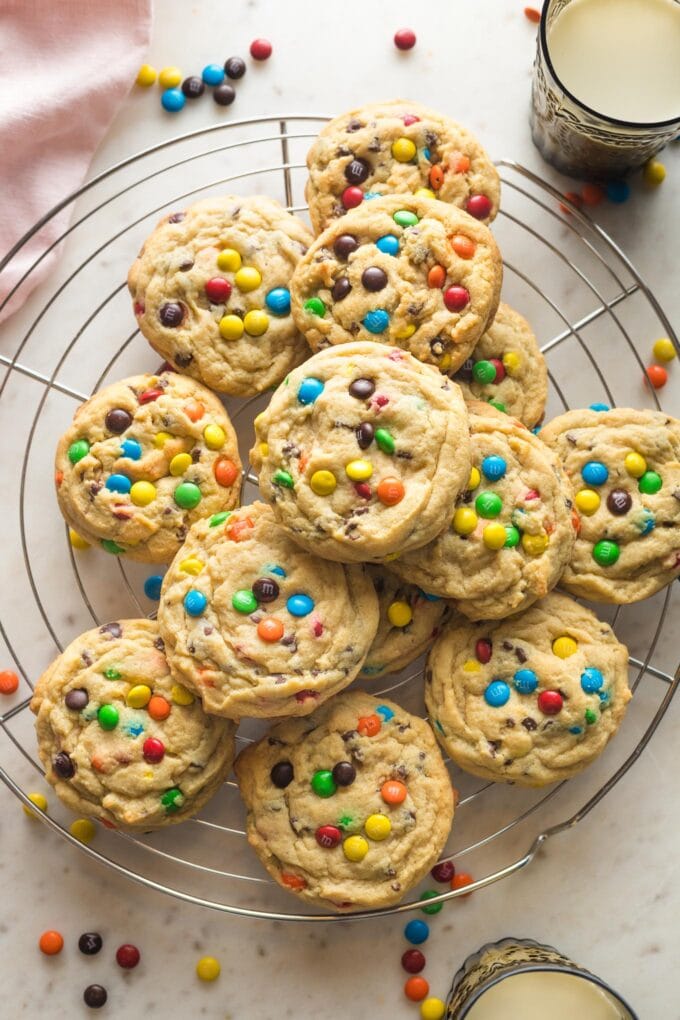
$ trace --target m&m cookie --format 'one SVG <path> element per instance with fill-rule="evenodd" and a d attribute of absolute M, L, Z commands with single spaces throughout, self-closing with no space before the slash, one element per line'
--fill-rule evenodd
<path fill-rule="evenodd" d="M 323 128 L 306 157 L 309 174 L 306 195 L 314 231 L 318 233 L 349 210 L 368 203 L 377 196 L 396 194 L 427 194 L 443 203 L 461 207 L 478 219 L 489 223 L 497 214 L 500 195 L 499 176 L 488 155 L 473 135 L 453 120 L 420 104 L 404 99 L 364 106 L 334 118 Z"/>
<path fill-rule="evenodd" d="M 268 408 L 255 419 L 256 442 L 250 454 L 252 466 L 259 472 L 260 491 L 294 541 L 318 555 L 347 562 L 376 562 L 401 551 L 420 547 L 441 531 L 452 512 L 457 494 L 465 487 L 470 469 L 467 413 L 459 388 L 445 377 L 399 349 L 368 342 L 342 345 L 320 352 L 289 375 L 274 394 Z"/>
<path fill-rule="evenodd" d="M 308 902 L 346 912 L 396 904 L 432 868 L 444 846 L 453 820 L 453 793 L 448 773 L 429 725 L 392 702 L 355 692 L 338 695 L 305 719 L 282 721 L 239 755 L 235 767 L 240 790 L 247 807 L 247 839 L 266 868 L 279 884 Z"/>
<path fill-rule="evenodd" d="M 556 457 L 522 423 L 481 402 L 469 402 L 472 461 L 471 473 L 443 532 L 424 548 L 392 559 L 386 566 L 404 579 L 421 586 L 422 590 L 454 600 L 455 607 L 470 619 L 498 619 L 524 609 L 555 587 L 571 555 L 579 523 L 569 482 Z"/>
<path fill-rule="evenodd" d="M 197 523 L 165 575 L 157 619 L 174 677 L 200 697 L 207 712 L 232 718 L 306 715 L 334 693 L 347 686 L 357 676 L 378 626 L 378 600 L 370 580 L 361 565 L 348 566 L 319 559 L 298 547 L 276 521 L 269 507 L 259 502 L 231 513 L 222 512 Z"/>
<path fill-rule="evenodd" d="M 469 357 L 453 376 L 468 400 L 475 399 L 491 403 L 497 408 L 518 419 L 530 429 L 542 421 L 546 405 L 548 377 L 546 362 L 540 350 L 534 333 L 526 319 L 501 301 L 495 316 Z"/>
<path fill-rule="evenodd" d="M 628 653 L 608 625 L 567 596 L 552 593 L 525 611 L 500 622 L 465 623 L 458 620 L 444 627 L 429 656 L 426 671 L 425 697 L 431 725 L 444 749 L 461 768 L 485 779 L 536 787 L 569 778 L 594 761 L 618 729 L 631 696 L 628 684 Z"/>
<path fill-rule="evenodd" d="M 38 748 L 47 778 L 64 804 L 77 814 L 101 819 L 108 827 L 147 830 L 178 822 L 196 813 L 225 780 L 233 761 L 235 726 L 230 722 L 205 714 L 198 699 L 171 676 L 158 629 L 154 621 L 135 619 L 109 623 L 77 637 L 42 675 L 36 686 L 31 705 L 36 717 Z"/>
<path fill-rule="evenodd" d="M 228 196 L 206 200 L 164 218 L 145 243 L 127 278 L 138 326 L 153 348 L 179 370 L 218 391 L 236 395 L 254 395 L 278 383 L 290 368 L 300 363 L 306 355 L 305 345 L 291 317 L 289 284 L 292 273 L 312 239 L 307 227 L 273 200 L 264 196 Z"/>
<path fill-rule="evenodd" d="M 180 547 L 191 524 L 201 517 L 234 507 L 239 501 L 241 470 L 236 435 L 220 400 L 199 383 L 171 371 L 157 375 L 140 375 L 109 385 L 81 405 L 57 447 L 55 477 L 58 505 L 68 524 L 85 540 L 115 555 L 126 554 L 132 559 L 148 562 L 168 562 Z"/>
<path fill-rule="evenodd" d="M 568 591 L 583 598 L 610 603 L 632 603 L 651 595 L 680 575 L 680 421 L 662 413 L 625 408 L 602 411 L 587 409 L 570 411 L 552 420 L 538 435 L 561 460 L 574 488 L 576 506 L 581 518 L 581 527 L 572 555 L 560 583 Z"/>
<path fill-rule="evenodd" d="M 470 354 L 497 311 L 503 269 L 499 251 L 490 229 L 458 208 L 423 196 L 391 195 L 364 204 L 327 228 L 314 242 L 297 267 L 291 285 L 293 317 L 314 350 L 355 340 L 369 340 L 400 347 L 451 376 Z"/>
<path fill-rule="evenodd" d="M 380 614 L 378 630 L 359 674 L 362 679 L 372 679 L 401 670 L 412 662 L 429 647 L 436 637 L 442 624 L 450 616 L 450 603 L 438 596 L 425 593 L 416 586 L 401 580 L 381 566 L 372 565 L 367 568 L 378 597 Z"/>

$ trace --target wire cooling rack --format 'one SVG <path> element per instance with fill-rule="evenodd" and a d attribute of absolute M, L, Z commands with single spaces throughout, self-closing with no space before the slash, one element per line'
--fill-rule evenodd
<path fill-rule="evenodd" d="M 95 177 L 44 217 L 0 264 L 0 271 L 23 251 L 26 242 L 62 212 L 72 217 L 48 251 L 64 241 L 54 271 L 0 331 L 0 429 L 5 449 L 0 471 L 5 514 L 0 663 L 21 673 L 21 685 L 0 717 L 0 777 L 24 804 L 41 773 L 29 704 L 32 685 L 50 660 L 78 633 L 111 619 L 154 614 L 156 606 L 144 596 L 143 581 L 158 568 L 127 562 L 96 550 L 72 550 L 52 490 L 55 439 L 66 429 L 78 404 L 101 386 L 128 375 L 158 369 L 158 360 L 135 328 L 124 277 L 143 240 L 160 217 L 208 195 L 230 192 L 270 194 L 295 212 L 304 213 L 305 153 L 325 116 L 293 115 L 238 121 L 190 133 L 148 149 Z M 643 362 L 638 351 L 660 334 L 676 339 L 659 303 L 619 247 L 586 216 L 573 208 L 566 212 L 559 192 L 513 161 L 500 160 L 504 204 L 493 228 L 505 258 L 504 299 L 530 318 L 551 371 L 548 416 L 596 401 L 612 405 L 659 406 L 657 393 L 642 385 Z M 680 681 L 672 656 L 672 619 L 677 619 L 678 599 L 670 587 L 645 602 L 630 607 L 595 607 L 629 646 L 633 701 L 621 731 L 597 762 L 578 777 L 545 790 L 529 790 L 482 782 L 448 765 L 461 798 L 445 855 L 476 876 L 470 891 L 493 883 L 528 865 L 551 837 L 581 821 L 627 772 L 652 737 Z M 44 822 L 92 858 L 135 881 L 183 900 L 235 914 L 284 920 L 324 921 L 337 915 L 292 912 L 297 903 L 266 876 L 244 838 L 244 813 L 235 784 L 228 781 L 198 818 L 143 837 L 99 829 L 94 845 L 80 845 L 68 832 L 71 819 L 52 796 L 49 815 L 34 809 Z M 376 694 L 388 694 L 413 711 L 422 712 L 422 661 L 402 673 L 362 686 Z M 268 398 L 225 399 L 245 454 L 252 438 L 251 422 Z M 408 911 L 418 907 L 418 889 L 400 906 L 350 916 L 357 918 Z M 237 737 L 241 746 L 263 730 L 258 723 L 245 721 Z M 29 288 L 43 255 L 29 268 L 15 289 Z M 254 475 L 244 477 L 244 502 L 255 497 Z M 460 895 L 450 890 L 431 903 Z"/>

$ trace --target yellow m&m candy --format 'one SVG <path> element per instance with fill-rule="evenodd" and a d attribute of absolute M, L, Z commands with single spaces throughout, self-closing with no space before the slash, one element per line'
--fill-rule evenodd
<path fill-rule="evenodd" d="M 74 821 L 70 826 L 70 832 L 80 843 L 89 844 L 96 837 L 96 826 L 90 819 L 82 818 Z"/>
<path fill-rule="evenodd" d="M 578 649 L 578 644 L 576 640 L 566 635 L 564 635 L 555 639 L 552 644 L 552 650 L 555 655 L 563 659 L 565 659 L 576 653 Z"/>
<path fill-rule="evenodd" d="M 139 70 L 136 79 L 136 84 L 141 87 L 149 87 L 154 84 L 157 78 L 157 72 L 155 68 L 148 64 L 143 64 Z"/>
<path fill-rule="evenodd" d="M 203 981 L 214 981 L 219 977 L 221 970 L 221 966 L 216 958 L 207 956 L 200 959 L 196 966 L 196 975 Z"/>
<path fill-rule="evenodd" d="M 198 576 L 204 568 L 204 563 L 196 557 L 189 557 L 180 562 L 179 567 L 180 571 L 187 573 L 193 576 Z"/>
<path fill-rule="evenodd" d="M 177 684 L 172 686 L 171 691 L 171 698 L 174 703 L 183 706 L 187 706 L 192 704 L 195 700 L 194 695 L 184 687 L 181 685 Z"/>
<path fill-rule="evenodd" d="M 192 457 L 187 453 L 181 453 L 174 456 L 171 460 L 169 466 L 170 475 L 177 477 L 183 474 L 192 464 Z"/>
<path fill-rule="evenodd" d="M 160 72 L 158 76 L 158 80 L 161 87 L 165 90 L 177 87 L 182 82 L 182 72 L 177 66 L 165 66 Z"/>
<path fill-rule="evenodd" d="M 70 543 L 73 548 L 81 551 L 90 548 L 90 544 L 80 535 L 73 529 L 69 527 L 69 539 Z"/>
<path fill-rule="evenodd" d="M 400 628 L 406 627 L 412 621 L 413 614 L 410 606 L 406 602 L 400 601 L 396 601 L 391 603 L 387 610 L 388 619 L 392 626 Z"/>
<path fill-rule="evenodd" d="M 575 500 L 577 507 L 582 514 L 589 516 L 595 513 L 599 507 L 601 502 L 599 494 L 595 491 L 590 489 L 583 489 L 576 493 Z"/>
<path fill-rule="evenodd" d="M 468 535 L 475 531 L 478 521 L 477 515 L 472 509 L 464 507 L 459 507 L 455 512 L 452 523 L 452 527 L 457 534 L 464 535 Z"/>
<path fill-rule="evenodd" d="M 540 535 L 532 535 L 524 533 L 521 540 L 523 548 L 528 555 L 537 556 L 542 554 L 548 546 L 549 542 L 548 536 L 544 534 Z"/>
<path fill-rule="evenodd" d="M 156 489 L 154 485 L 147 481 L 134 482 L 130 490 L 130 500 L 137 506 L 143 507 L 148 505 L 156 499 Z"/>
<path fill-rule="evenodd" d="M 234 281 L 239 290 L 243 292 L 249 292 L 258 288 L 263 280 L 258 270 L 253 267 L 243 267 L 236 272 Z"/>
<path fill-rule="evenodd" d="M 262 335 L 267 331 L 269 324 L 269 317 L 263 310 L 251 310 L 244 315 L 243 323 L 245 330 L 248 335 L 257 337 Z"/>
<path fill-rule="evenodd" d="M 345 839 L 343 843 L 343 851 L 347 859 L 353 862 L 361 862 L 368 852 L 369 846 L 367 840 L 363 837 L 358 835 L 354 835 Z"/>
<path fill-rule="evenodd" d="M 482 535 L 484 544 L 488 549 L 496 551 L 503 547 L 508 537 L 505 528 L 502 524 L 496 522 L 487 525 L 484 529 Z"/>
<path fill-rule="evenodd" d="M 636 452 L 632 451 L 625 456 L 624 465 L 627 472 L 634 478 L 640 478 L 647 471 L 647 463 L 644 457 Z"/>
<path fill-rule="evenodd" d="M 387 816 L 380 814 L 372 814 L 366 820 L 364 826 L 365 831 L 369 838 L 375 841 L 381 841 L 387 838 L 391 831 L 392 826 L 390 820 Z"/>
<path fill-rule="evenodd" d="M 505 353 L 502 359 L 502 363 L 508 375 L 513 376 L 515 372 L 519 369 L 521 362 L 521 356 L 516 352 L 510 351 Z"/>
<path fill-rule="evenodd" d="M 481 475 L 479 470 L 477 467 L 473 466 L 471 470 L 468 482 L 467 489 L 471 491 L 478 487 L 480 483 L 481 479 Z"/>
<path fill-rule="evenodd" d="M 240 269 L 242 262 L 240 254 L 235 249 L 225 249 L 218 254 L 217 261 L 218 268 L 224 271 L 236 272 Z"/>
<path fill-rule="evenodd" d="M 227 340 L 238 340 L 243 336 L 244 330 L 244 324 L 242 319 L 238 315 L 230 314 L 222 317 L 219 323 L 219 330 L 222 337 Z"/>
<path fill-rule="evenodd" d="M 313 492 L 318 495 L 323 496 L 331 494 L 335 489 L 337 485 L 337 481 L 335 476 L 331 471 L 322 469 L 313 473 L 310 480 L 310 486 Z"/>
<path fill-rule="evenodd" d="M 224 430 L 218 425 L 213 424 L 206 426 L 203 432 L 203 438 L 209 450 L 220 450 L 225 443 L 226 437 Z"/>
<path fill-rule="evenodd" d="M 406 163 L 411 161 L 416 154 L 416 146 L 413 141 L 405 137 L 401 137 L 394 142 L 391 148 L 392 156 L 399 162 Z"/>
<path fill-rule="evenodd" d="M 363 481 L 368 479 L 372 476 L 373 470 L 372 464 L 368 461 L 363 459 L 360 459 L 349 462 L 346 466 L 345 470 L 348 477 L 354 481 Z"/>
<path fill-rule="evenodd" d="M 139 684 L 132 687 L 128 692 L 126 699 L 126 703 L 130 708 L 140 709 L 145 707 L 150 700 L 152 693 L 148 685 Z"/>
<path fill-rule="evenodd" d="M 672 361 L 676 356 L 676 350 L 672 342 L 669 338 L 660 338 L 653 344 L 653 354 L 656 359 L 660 361 L 667 362 Z"/>
<path fill-rule="evenodd" d="M 28 799 L 43 812 L 47 810 L 47 798 L 41 793 L 36 792 L 28 794 Z M 25 805 L 22 805 L 23 810 L 26 815 L 32 818 L 38 818 L 33 811 Z"/>

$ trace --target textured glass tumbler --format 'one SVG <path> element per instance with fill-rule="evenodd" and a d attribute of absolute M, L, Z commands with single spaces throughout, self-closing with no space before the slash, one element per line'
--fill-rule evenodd
<path fill-rule="evenodd" d="M 556 75 L 549 53 L 548 34 L 554 21 L 572 0 L 545 0 L 541 15 L 534 66 L 530 120 L 533 140 L 545 160 L 567 175 L 595 181 L 605 181 L 622 177 L 640 167 L 680 133 L 680 108 L 676 118 L 651 124 L 630 123 L 605 116 L 591 109 L 574 97 Z"/>
<path fill-rule="evenodd" d="M 609 996 L 613 1008 L 622 1020 L 638 1020 L 637 1016 L 621 997 L 603 981 L 552 947 L 527 939 L 509 937 L 495 943 L 489 943 L 467 958 L 454 977 L 447 1003 L 446 1020 L 464 1020 L 476 1004 L 480 1004 L 485 994 L 507 978 L 532 972 L 550 972 L 577 977 L 596 986 Z M 508 1020 L 517 1020 L 514 1011 Z"/>

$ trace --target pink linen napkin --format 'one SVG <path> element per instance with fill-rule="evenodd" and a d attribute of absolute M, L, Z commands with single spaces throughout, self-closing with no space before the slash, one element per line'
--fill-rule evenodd
<path fill-rule="evenodd" d="M 24 233 L 42 216 L 83 182 L 93 155 L 135 79 L 149 41 L 151 21 L 151 0 L 0 0 L 0 259 L 5 256 Z M 0 304 L 43 250 L 66 228 L 72 211 L 69 207 L 43 227 L 0 274 Z M 47 272 L 57 254 L 54 250 L 0 312 L 0 321 L 16 310 Z"/>

